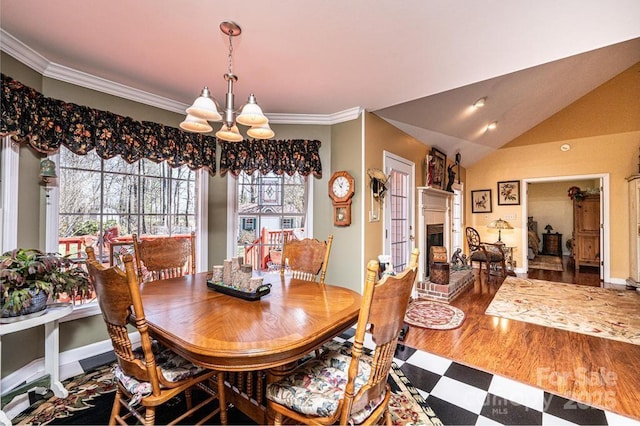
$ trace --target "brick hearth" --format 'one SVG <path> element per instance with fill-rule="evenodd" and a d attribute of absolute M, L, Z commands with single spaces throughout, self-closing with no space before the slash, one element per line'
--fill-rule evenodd
<path fill-rule="evenodd" d="M 473 269 L 465 269 L 461 270 L 454 270 L 450 271 L 449 284 L 439 284 L 428 281 L 419 281 L 417 284 L 417 292 L 419 298 L 425 298 L 448 303 L 450 302 L 461 293 L 464 289 L 473 284 L 474 280 Z"/>

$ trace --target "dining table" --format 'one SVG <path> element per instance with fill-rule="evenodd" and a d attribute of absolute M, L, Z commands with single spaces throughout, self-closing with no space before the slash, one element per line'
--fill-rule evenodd
<path fill-rule="evenodd" d="M 296 366 L 299 360 L 357 323 L 361 302 L 361 294 L 345 287 L 294 278 L 287 274 L 271 273 L 262 274 L 263 284 L 271 286 L 269 293 L 255 300 L 248 300 L 220 292 L 208 287 L 207 282 L 212 276 L 212 271 L 143 283 L 140 287 L 145 316 L 151 336 L 194 364 L 234 374 L 249 374 L 256 371 L 263 372 L 267 383 L 287 374 Z M 245 392 L 236 388 L 227 399 L 259 423 L 266 422 L 264 401 L 246 402 L 247 397 L 237 399 Z M 251 385 L 264 388 L 264 383 Z M 258 399 L 263 399 L 263 391 Z"/>

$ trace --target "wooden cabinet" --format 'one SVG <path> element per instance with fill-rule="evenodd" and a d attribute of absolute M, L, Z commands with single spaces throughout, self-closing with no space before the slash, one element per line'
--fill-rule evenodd
<path fill-rule="evenodd" d="M 558 256 L 562 256 L 562 234 L 558 233 L 544 233 L 543 236 L 543 243 L 542 254 L 547 255 Z"/>
<path fill-rule="evenodd" d="M 633 175 L 628 178 L 629 194 L 629 238 L 630 240 L 629 255 L 630 272 L 627 281 L 628 286 L 640 287 L 640 175 Z"/>
<path fill-rule="evenodd" d="M 575 269 L 579 270 L 580 266 L 600 266 L 600 194 L 591 194 L 580 200 L 575 199 L 573 204 L 574 222 L 573 236 L 574 238 L 573 246 Z"/>

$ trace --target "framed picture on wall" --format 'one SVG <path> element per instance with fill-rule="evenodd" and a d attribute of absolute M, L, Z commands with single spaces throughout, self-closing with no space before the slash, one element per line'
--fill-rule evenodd
<path fill-rule="evenodd" d="M 446 185 L 445 181 L 446 169 L 446 156 L 447 155 L 435 148 L 432 148 L 430 153 L 432 157 L 432 163 L 429 167 L 433 168 L 429 171 L 432 173 L 431 186 L 434 188 L 444 190 Z"/>
<path fill-rule="evenodd" d="M 492 213 L 492 208 L 491 189 L 484 189 L 482 190 L 477 190 L 471 191 L 472 207 L 472 213 Z"/>
<path fill-rule="evenodd" d="M 497 195 L 498 205 L 520 205 L 520 181 L 503 181 L 497 183 Z"/>

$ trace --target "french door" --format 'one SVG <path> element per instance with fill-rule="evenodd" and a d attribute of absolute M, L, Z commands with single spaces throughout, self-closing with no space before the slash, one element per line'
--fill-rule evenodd
<path fill-rule="evenodd" d="M 407 266 L 410 254 L 414 246 L 414 219 L 415 163 L 386 151 L 385 150 L 383 160 L 385 173 L 389 178 L 388 198 L 384 205 L 384 252 L 391 255 L 394 270 L 398 272 L 404 270 Z"/>

